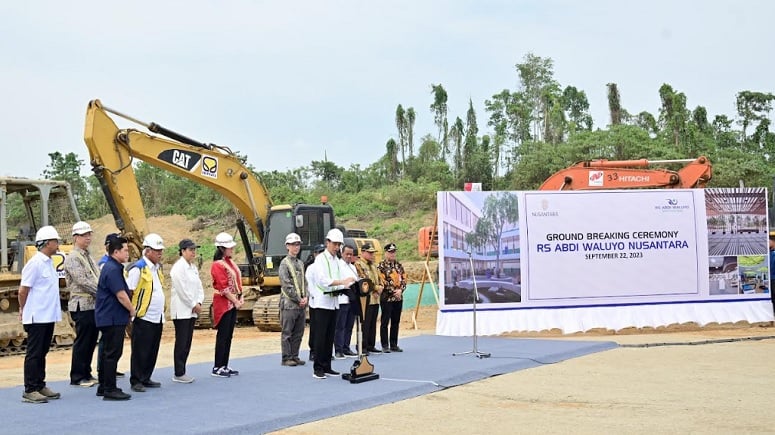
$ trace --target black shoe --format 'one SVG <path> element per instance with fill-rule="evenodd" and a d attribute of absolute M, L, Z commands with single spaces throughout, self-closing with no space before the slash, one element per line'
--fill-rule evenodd
<path fill-rule="evenodd" d="M 123 392 L 121 389 L 117 389 L 117 390 L 104 393 L 103 400 L 116 401 L 120 401 L 129 400 L 131 397 L 131 395 Z"/>
<path fill-rule="evenodd" d="M 160 388 L 162 383 L 151 380 L 148 381 L 144 382 L 143 381 L 142 385 L 147 388 Z"/>
<path fill-rule="evenodd" d="M 326 379 L 326 377 L 325 372 L 321 371 L 314 371 L 313 374 L 313 378 L 318 379 Z"/>
<path fill-rule="evenodd" d="M 403 349 L 397 346 L 391 346 L 390 349 L 393 352 L 403 352 Z"/>
<path fill-rule="evenodd" d="M 391 353 L 391 349 L 390 347 L 386 345 L 382 345 L 382 350 L 381 348 L 382 353 Z"/>
<path fill-rule="evenodd" d="M 117 370 L 116 374 L 116 378 L 124 378 L 125 376 L 126 375 L 122 372 L 118 372 Z"/>
<path fill-rule="evenodd" d="M 341 373 L 332 369 L 327 369 L 329 370 L 325 370 L 324 372 L 326 376 L 337 376 L 341 374 Z"/>
<path fill-rule="evenodd" d="M 382 353 L 382 351 L 378 349 L 374 348 L 368 348 L 367 351 L 367 353 L 380 354 Z"/>
<path fill-rule="evenodd" d="M 136 384 L 131 386 L 131 390 L 137 392 L 145 392 L 146 390 L 145 386 L 144 386 L 141 384 Z"/>
<path fill-rule="evenodd" d="M 101 397 L 103 397 L 105 393 L 102 387 L 98 385 L 97 391 L 96 392 L 96 396 Z"/>
<path fill-rule="evenodd" d="M 357 357 L 357 353 L 356 353 L 349 349 L 345 349 L 343 353 L 346 357 Z"/>

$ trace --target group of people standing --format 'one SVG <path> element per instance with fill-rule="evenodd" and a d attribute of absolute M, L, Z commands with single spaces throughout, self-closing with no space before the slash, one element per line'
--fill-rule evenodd
<path fill-rule="evenodd" d="M 165 318 L 166 302 L 161 261 L 165 245 L 159 234 L 150 233 L 144 239 L 141 259 L 129 264 L 128 240 L 115 232 L 105 238 L 105 253 L 96 264 L 90 250 L 94 231 L 87 222 L 78 222 L 72 227 L 73 249 L 62 264 L 70 296 L 68 310 L 75 324 L 76 336 L 72 350 L 70 385 L 84 387 L 98 385 L 96 395 L 106 400 L 126 400 L 132 397 L 117 386 L 118 363 L 122 356 L 125 333 L 131 333 L 130 389 L 141 393 L 162 385 L 151 377 L 156 366 Z M 385 246 L 385 260 L 377 265 L 374 260 L 375 248 L 369 243 L 362 245 L 360 259 L 355 246 L 345 246 L 342 231 L 333 228 L 327 235 L 325 245 L 316 246 L 314 261 L 305 266 L 298 257 L 302 241 L 297 233 L 288 234 L 285 241 L 288 254 L 280 264 L 281 298 L 280 302 L 282 366 L 305 365 L 299 354 L 308 308 L 310 315 L 310 358 L 314 360 L 313 376 L 318 379 L 340 374 L 331 367 L 331 360 L 358 356 L 350 347 L 353 325 L 359 309 L 343 292 L 359 280 L 368 278 L 373 284 L 363 318 L 364 354 L 402 352 L 398 344 L 399 325 L 406 282 L 403 268 L 396 258 L 396 244 Z M 36 234 L 37 253 L 23 268 L 19 293 L 20 317 L 27 335 L 27 349 L 25 357 L 23 402 L 41 403 L 60 398 L 61 394 L 50 389 L 45 382 L 45 361 L 56 323 L 62 320 L 59 298 L 59 277 L 51 257 L 59 251 L 60 236 L 53 226 L 43 226 Z M 219 233 L 215 239 L 215 252 L 210 272 L 213 284 L 212 323 L 217 330 L 212 376 L 226 378 L 240 374 L 228 364 L 238 309 L 244 304 L 240 269 L 232 259 L 236 243 L 228 233 Z M 190 352 L 195 322 L 202 309 L 204 291 L 196 263 L 198 245 L 189 238 L 178 242 L 179 258 L 170 270 L 171 286 L 169 309 L 175 328 L 173 383 L 191 383 L 195 379 L 186 373 L 186 363 Z M 377 322 L 380 306 L 382 311 L 380 328 L 382 349 L 375 348 Z M 96 348 L 97 352 L 97 379 L 93 375 L 91 364 Z"/>
<path fill-rule="evenodd" d="M 369 279 L 371 283 L 366 310 L 363 314 L 363 344 L 362 354 L 377 353 L 404 352 L 398 345 L 399 326 L 406 280 L 403 267 L 396 259 L 396 245 L 391 243 L 385 246 L 385 258 L 379 265 L 375 261 L 375 248 L 368 242 L 361 246 L 359 257 L 356 246 L 345 245 L 343 233 L 338 229 L 332 229 L 327 234 L 325 244 L 314 248 L 314 260 L 305 267 L 298 257 L 302 241 L 297 233 L 288 234 L 285 241 L 288 254 L 278 267 L 281 287 L 280 315 L 282 328 L 281 339 L 282 356 L 281 361 L 282 366 L 298 366 L 306 363 L 298 357 L 302 339 L 306 314 L 305 309 L 309 306 L 310 330 L 309 336 L 310 358 L 313 362 L 313 378 L 320 379 L 341 374 L 332 368 L 331 360 L 359 356 L 350 346 L 354 322 L 360 309 L 344 292 L 361 279 Z M 381 350 L 375 347 L 377 323 L 380 307 L 382 311 L 380 326 Z"/>
<path fill-rule="evenodd" d="M 141 392 L 160 387 L 161 383 L 151 379 L 157 360 L 165 317 L 166 298 L 163 289 L 164 281 L 161 264 L 165 241 L 157 234 L 148 234 L 143 241 L 142 258 L 129 264 L 128 240 L 115 233 L 108 235 L 105 240 L 105 255 L 95 264 L 90 249 L 93 232 L 88 222 L 78 222 L 72 228 L 74 246 L 62 265 L 70 295 L 68 310 L 75 324 L 76 336 L 72 350 L 70 385 L 85 387 L 98 385 L 96 394 L 106 400 L 127 400 L 132 396 L 118 387 L 116 378 L 124 376 L 116 368 L 122 355 L 125 333 L 131 330 L 130 385 L 132 391 Z M 59 297 L 59 279 L 52 260 L 59 247 L 60 238 L 55 227 L 43 226 L 36 234 L 37 254 L 24 266 L 19 292 L 20 318 L 27 333 L 27 352 L 25 357 L 23 402 L 41 403 L 60 398 L 61 394 L 47 387 L 45 381 L 45 360 L 53 334 L 55 323 L 61 320 Z M 173 382 L 190 383 L 195 379 L 186 373 L 186 363 L 190 352 L 195 321 L 202 310 L 204 291 L 195 262 L 199 246 L 190 239 L 182 239 L 178 245 L 179 259 L 170 270 L 171 288 L 169 307 L 175 330 Z M 216 250 L 211 270 L 213 281 L 213 324 L 217 328 L 213 377 L 228 377 L 240 374 L 229 366 L 229 356 L 237 309 L 243 304 L 240 270 L 232 260 L 235 242 L 228 233 L 219 233 L 215 239 Z M 98 354 L 97 378 L 93 377 L 91 366 L 95 348 Z"/>

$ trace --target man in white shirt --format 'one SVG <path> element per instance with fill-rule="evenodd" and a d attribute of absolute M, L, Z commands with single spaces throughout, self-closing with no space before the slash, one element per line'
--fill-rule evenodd
<path fill-rule="evenodd" d="M 23 401 L 30 403 L 47 403 L 48 400 L 60 398 L 60 393 L 55 392 L 46 386 L 45 379 L 46 358 L 53 335 L 55 323 L 61 320 L 61 310 L 59 298 L 59 279 L 51 258 L 59 249 L 59 235 L 53 226 L 44 226 L 37 231 L 36 240 L 37 253 L 24 265 L 18 296 L 20 311 L 20 319 L 27 334 L 27 346 L 24 364 L 24 386 Z"/>
<path fill-rule="evenodd" d="M 324 379 L 328 376 L 336 376 L 341 374 L 331 368 L 331 361 L 333 349 L 338 301 L 338 296 L 332 293 L 350 286 L 356 280 L 347 271 L 347 267 L 343 261 L 338 258 L 337 254 L 344 241 L 343 233 L 337 229 L 331 229 L 326 236 L 326 250 L 316 257 L 315 261 L 308 271 L 310 300 L 309 305 L 314 312 L 311 317 L 310 333 L 314 335 L 313 342 L 315 356 L 313 368 L 313 377 L 317 379 Z"/>
<path fill-rule="evenodd" d="M 198 245 L 189 239 L 184 239 L 179 242 L 179 259 L 170 270 L 170 275 L 172 282 L 170 306 L 170 314 L 175 327 L 175 341 L 173 354 L 174 364 L 174 373 L 173 382 L 184 383 L 193 383 L 194 378 L 186 374 L 186 364 L 191 348 L 195 321 L 202 309 L 202 303 L 204 299 L 204 292 L 198 269 L 194 263 L 196 258 Z"/>
<path fill-rule="evenodd" d="M 161 384 L 150 379 L 157 361 L 163 327 L 164 317 L 165 297 L 163 291 L 163 281 L 160 263 L 164 249 L 163 240 L 159 235 L 152 233 L 146 236 L 143 242 L 143 257 L 129 267 L 126 281 L 129 289 L 132 294 L 132 304 L 136 310 L 136 316 L 133 322 L 131 342 L 131 371 L 130 382 L 132 391 L 145 392 L 147 388 L 159 388 Z"/>

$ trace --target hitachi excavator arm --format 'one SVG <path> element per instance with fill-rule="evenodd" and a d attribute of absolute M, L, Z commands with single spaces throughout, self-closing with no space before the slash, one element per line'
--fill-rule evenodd
<path fill-rule="evenodd" d="M 656 160 L 650 161 L 645 159 L 622 161 L 597 160 L 579 162 L 550 176 L 539 188 L 539 190 L 588 190 L 611 189 L 654 188 L 704 188 L 712 177 L 712 166 L 709 160 L 705 156 L 694 159 L 680 160 Z M 685 163 L 684 167 L 676 171 L 664 169 L 648 169 L 652 164 L 670 164 L 672 163 Z"/>
<path fill-rule="evenodd" d="M 260 243 L 263 239 L 266 222 L 271 205 L 270 195 L 265 187 L 228 148 L 210 144 L 200 143 L 153 123 L 147 124 L 103 106 L 99 100 L 93 100 L 88 104 L 84 136 L 90 155 L 91 164 L 104 192 L 118 227 L 136 249 L 141 253 L 143 237 L 148 233 L 146 218 L 132 162 L 135 158 L 213 189 L 228 199 L 245 219 Z M 125 118 L 144 126 L 154 132 L 168 137 L 160 137 L 132 129 L 119 129 L 108 113 Z"/>

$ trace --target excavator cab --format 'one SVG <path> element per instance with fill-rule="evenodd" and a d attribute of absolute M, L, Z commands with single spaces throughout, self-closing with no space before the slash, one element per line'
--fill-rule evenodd
<path fill-rule="evenodd" d="M 294 205 L 280 205 L 272 207 L 269 214 L 266 235 L 263 242 L 264 258 L 264 280 L 267 285 L 272 285 L 275 278 L 279 287 L 278 269 L 281 261 L 288 254 L 285 245 L 285 237 L 292 232 L 299 234 L 302 244 L 299 259 L 307 259 L 315 245 L 323 243 L 329 230 L 335 227 L 334 211 L 329 204 L 296 204 Z"/>

